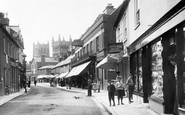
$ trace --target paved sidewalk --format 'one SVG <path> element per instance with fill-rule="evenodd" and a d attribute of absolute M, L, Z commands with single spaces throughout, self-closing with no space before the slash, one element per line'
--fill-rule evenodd
<path fill-rule="evenodd" d="M 101 90 L 100 93 L 94 93 L 92 90 L 92 97 L 89 97 L 93 99 L 93 100 L 97 100 L 104 108 L 109 114 L 114 115 L 159 115 L 153 111 L 149 109 L 148 104 L 144 104 L 136 101 L 134 97 L 134 103 L 129 104 L 128 99 L 129 98 L 125 98 L 123 99 L 124 105 L 109 106 L 108 97 L 108 92 L 103 90 Z M 24 94 L 25 94 L 24 89 L 21 89 L 20 92 L 19 92 L 4 96 L 0 96 L 0 106 L 13 99 Z M 87 91 L 86 89 L 76 88 L 72 87 L 70 90 L 65 87 L 57 86 L 57 88 L 66 89 L 64 90 L 79 92 L 84 94 L 87 95 Z M 49 85 L 49 83 L 42 83 L 42 85 L 50 86 Z M 115 102 L 117 105 L 117 98 L 115 95 Z M 29 87 L 28 92 L 30 89 Z"/>
<path fill-rule="evenodd" d="M 115 96 L 115 100 L 116 106 L 109 106 L 108 96 L 108 92 L 104 90 L 101 90 L 100 93 L 95 93 L 97 92 L 92 91 L 92 97 L 90 98 L 97 100 L 100 104 L 101 102 L 101 104 L 108 113 L 112 115 L 159 115 L 153 111 L 150 108 L 149 110 L 149 105 L 147 104 L 142 103 L 138 101 L 137 100 L 135 96 L 134 98 L 134 102 L 130 104 L 128 100 L 129 99 L 125 97 L 123 100 L 124 105 L 117 105 L 117 96 Z M 83 94 L 87 95 L 87 89 L 76 88 L 72 87 L 71 89 L 66 89 L 66 87 L 57 86 L 57 88 L 65 89 L 65 90 L 78 92 L 85 93 Z M 50 84 L 46 84 L 44 85 L 48 85 Z"/>
<path fill-rule="evenodd" d="M 23 91 L 25 91 L 24 88 L 20 89 L 20 91 L 15 93 L 13 93 L 8 95 L 0 96 L 0 106 L 1 106 L 11 100 L 15 98 L 24 94 L 27 94 Z M 29 91 L 29 90 L 32 88 L 27 88 L 28 93 Z"/>

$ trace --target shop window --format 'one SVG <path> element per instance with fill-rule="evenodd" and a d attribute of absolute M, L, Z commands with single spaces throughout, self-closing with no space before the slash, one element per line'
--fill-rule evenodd
<path fill-rule="evenodd" d="M 142 50 L 139 50 L 139 51 L 135 53 L 134 58 L 134 79 L 133 77 L 135 85 L 135 90 L 134 91 L 138 93 L 143 94 L 143 83 L 142 68 Z"/>
<path fill-rule="evenodd" d="M 134 81 L 135 87 L 134 91 L 137 92 L 138 92 L 138 80 L 137 67 L 138 66 L 137 61 L 137 51 L 134 56 L 134 61 L 133 59 L 134 67 L 134 79 L 133 77 Z"/>
<path fill-rule="evenodd" d="M 138 57 L 138 85 L 139 93 L 143 93 L 143 83 L 142 70 L 142 50 L 139 50 Z"/>
<path fill-rule="evenodd" d="M 185 110 L 185 41 L 184 43 L 184 46 L 183 57 L 184 55 L 183 59 L 184 57 L 183 64 L 183 96 L 184 94 L 183 99 L 183 105 L 182 106 Z M 185 39 L 185 23 L 183 28 L 184 38 L 182 39 Z"/>
<path fill-rule="evenodd" d="M 152 94 L 157 97 L 162 98 L 163 98 L 163 80 L 162 75 L 163 77 L 162 61 L 162 55 L 161 55 L 163 48 L 161 42 L 162 41 L 159 41 L 157 42 L 151 46 L 152 50 Z"/>

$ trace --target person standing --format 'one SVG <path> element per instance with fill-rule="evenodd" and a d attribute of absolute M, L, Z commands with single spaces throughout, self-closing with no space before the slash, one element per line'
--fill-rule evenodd
<path fill-rule="evenodd" d="M 88 95 L 86 96 L 92 96 L 92 80 L 90 79 L 88 79 Z"/>
<path fill-rule="evenodd" d="M 28 82 L 28 86 L 30 89 L 31 82 L 29 78 Z"/>
<path fill-rule="evenodd" d="M 26 83 L 27 85 L 26 80 L 26 78 L 23 78 L 23 86 L 25 90 L 25 93 L 27 93 L 27 88 Z"/>
<path fill-rule="evenodd" d="M 97 84 L 98 94 L 100 91 L 100 79 L 97 80 Z"/>
<path fill-rule="evenodd" d="M 124 85 L 122 81 L 120 74 L 119 76 L 120 72 L 118 70 L 117 75 L 117 81 L 115 85 L 117 91 L 118 101 L 118 105 L 120 105 L 120 101 L 121 99 L 121 104 L 124 105 L 123 101 L 123 97 L 125 94 Z"/>
<path fill-rule="evenodd" d="M 34 81 L 35 87 L 37 83 L 37 82 L 36 78 Z"/>
<path fill-rule="evenodd" d="M 110 80 L 109 83 L 109 85 L 107 87 L 108 93 L 108 97 L 110 105 L 111 107 L 111 99 L 113 102 L 113 106 L 115 106 L 115 98 L 114 100 L 115 90 L 116 90 L 114 84 L 112 83 L 114 82 Z"/>
<path fill-rule="evenodd" d="M 132 75 L 130 74 L 126 82 L 126 83 L 128 90 L 129 93 L 128 98 L 130 103 L 134 101 L 132 101 L 133 97 L 134 85 L 134 83 L 132 77 Z"/>

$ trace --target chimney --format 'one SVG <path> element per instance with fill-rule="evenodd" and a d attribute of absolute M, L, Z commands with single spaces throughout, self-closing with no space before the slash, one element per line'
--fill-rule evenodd
<path fill-rule="evenodd" d="M 44 66 L 45 64 L 45 55 L 41 55 L 41 66 Z"/>
<path fill-rule="evenodd" d="M 106 14 L 110 15 L 115 9 L 113 5 L 111 4 L 113 3 L 108 3 L 108 6 L 107 4 L 106 9 L 102 12 L 105 14 Z"/>

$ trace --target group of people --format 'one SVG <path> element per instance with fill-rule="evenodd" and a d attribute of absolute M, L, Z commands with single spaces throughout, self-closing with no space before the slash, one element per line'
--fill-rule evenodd
<path fill-rule="evenodd" d="M 31 81 L 29 79 L 27 83 L 26 78 L 23 78 L 22 83 L 23 88 L 25 89 L 25 93 L 27 93 L 27 86 L 30 87 L 31 85 Z M 34 85 L 36 86 L 37 82 L 36 78 L 34 81 Z"/>
<path fill-rule="evenodd" d="M 118 104 L 119 106 L 121 102 L 122 105 L 124 105 L 123 100 L 124 95 L 125 97 L 125 92 L 128 91 L 128 98 L 130 103 L 134 101 L 132 101 L 133 97 L 132 94 L 133 96 L 134 87 L 134 83 L 132 79 L 132 75 L 130 74 L 127 80 L 125 85 L 123 84 L 122 79 L 120 75 L 120 72 L 117 72 L 117 78 L 116 76 L 117 81 L 114 85 L 114 81 L 113 80 L 109 80 L 109 85 L 107 86 L 108 94 L 109 102 L 111 107 L 111 101 L 113 101 L 113 106 L 115 106 L 115 98 L 114 100 L 115 94 L 117 94 L 118 100 Z"/>

